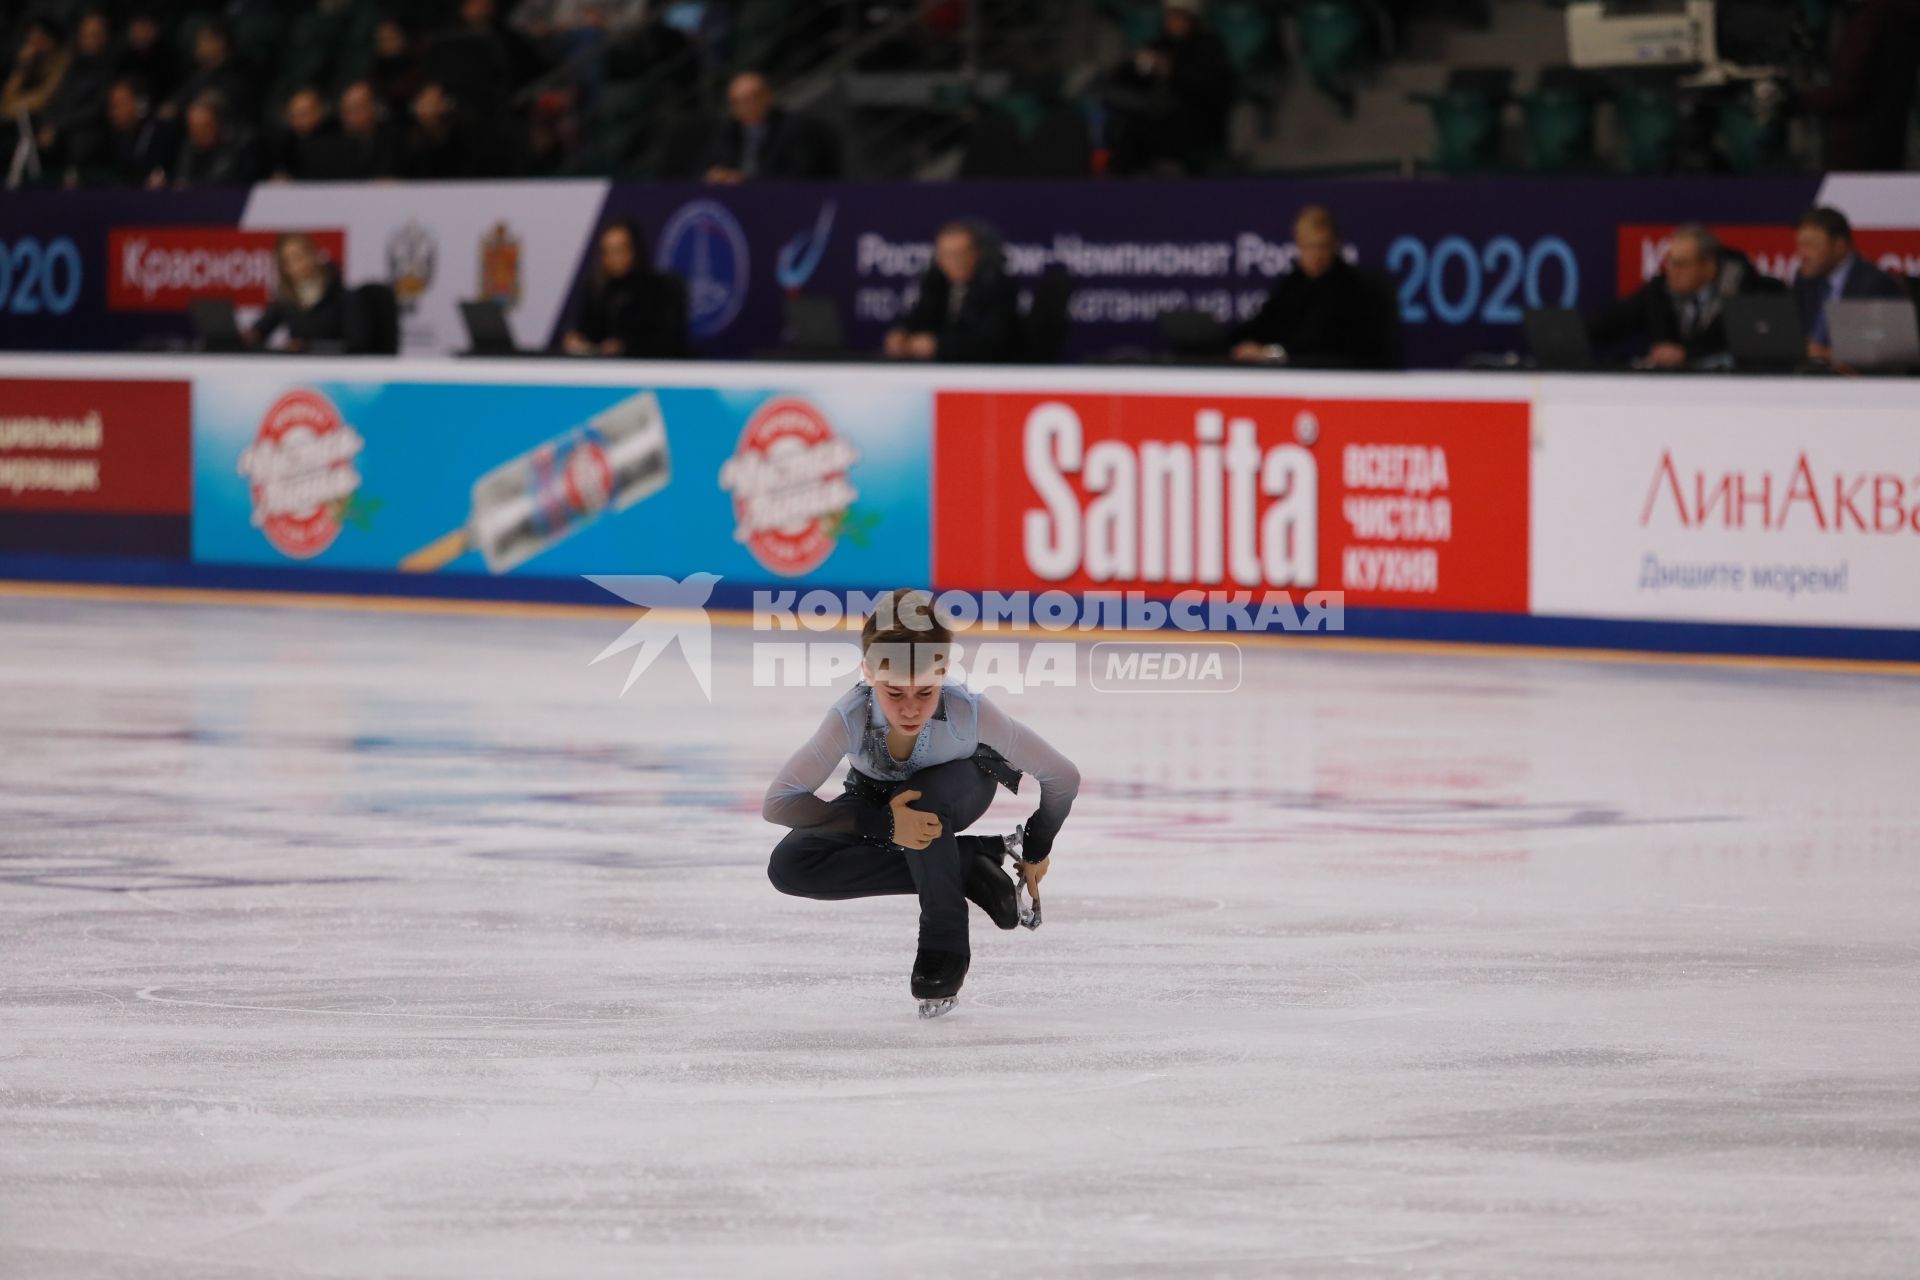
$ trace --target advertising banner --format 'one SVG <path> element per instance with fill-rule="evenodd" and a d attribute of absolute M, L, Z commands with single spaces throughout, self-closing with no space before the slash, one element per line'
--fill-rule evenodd
<path fill-rule="evenodd" d="M 1528 407 L 1524 402 L 1330 399 L 1079 393 L 942 392 L 936 402 L 934 569 L 939 586 L 977 590 L 1141 591 L 1163 600 L 1182 590 L 1344 590 L 1348 605 L 1522 613 L 1528 609 Z"/>
<path fill-rule="evenodd" d="M 110 381 L 0 378 L 0 551 L 34 553 L 102 553 L 183 557 L 191 502 L 190 385 L 184 381 Z"/>
<path fill-rule="evenodd" d="M 591 574 L 717 574 L 744 581 L 870 586 L 923 580 L 927 572 L 929 396 L 924 389 L 806 387 L 773 389 L 376 383 L 302 380 L 284 363 L 269 371 L 240 370 L 200 379 L 195 404 L 193 555 L 197 563 L 557 577 Z"/>
<path fill-rule="evenodd" d="M 1920 628 L 1920 403 L 1899 383 L 1850 388 L 1844 414 L 1817 397 L 1822 384 L 1778 383 L 1771 395 L 1744 381 L 1721 389 L 1711 400 L 1678 388 L 1663 402 L 1638 396 L 1629 413 L 1604 398 L 1548 389 L 1538 398 L 1534 466 L 1532 595 L 1535 612 L 1550 615 L 1835 627 Z"/>
<path fill-rule="evenodd" d="M 1292 222 L 1303 205 L 1320 204 L 1336 215 L 1351 260 L 1385 277 L 1397 297 L 1409 367 L 1454 367 L 1470 356 L 1523 351 L 1522 317 L 1529 306 L 1596 308 L 1657 271 L 1673 226 L 1693 220 L 1718 228 L 1775 275 L 1792 272 L 1792 223 L 1811 204 L 1833 203 L 1853 216 L 1866 254 L 1909 275 L 1920 271 L 1920 175 L 1749 178 L 1745 179 L 1356 179 L 1102 182 L 622 184 L 590 179 L 378 184 L 273 184 L 223 191 L 41 191 L 12 193 L 0 218 L 0 349 L 113 349 L 186 337 L 185 300 L 208 293 L 251 306 L 264 297 L 273 232 L 315 229 L 338 251 L 348 285 L 384 281 L 397 292 L 405 352 L 443 355 L 468 346 L 457 303 L 478 298 L 501 302 L 522 348 L 549 350 L 564 330 L 595 268 L 595 232 L 611 215 L 634 218 L 654 264 L 687 282 L 693 350 L 698 357 L 745 358 L 783 346 L 786 298 L 798 292 L 835 301 L 852 351 L 874 351 L 911 304 L 940 226 L 959 218 L 982 222 L 1002 240 L 1009 272 L 1024 290 L 1052 270 L 1072 277 L 1067 359 L 1144 359 L 1164 350 L 1157 321 L 1167 310 L 1200 309 L 1230 324 L 1252 315 L 1279 277 L 1293 269 Z"/>
<path fill-rule="evenodd" d="M 501 303 L 519 346 L 544 350 L 555 336 L 566 291 L 589 264 L 591 245 L 608 184 L 597 180 L 384 184 L 276 184 L 254 187 L 239 225 L 248 229 L 312 225 L 342 228 L 346 242 L 343 272 L 348 283 L 385 282 L 393 287 L 399 305 L 402 353 L 450 353 L 469 345 L 458 307 L 464 301 L 487 299 Z"/>
<path fill-rule="evenodd" d="M 247 197 L 246 189 L 154 192 L 114 190 L 28 190 L 8 192 L 0 200 L 0 350 L 119 350 L 138 345 L 185 341 L 189 333 L 184 296 L 170 311 L 109 306 L 110 293 L 141 277 L 138 254 L 129 273 L 124 241 L 114 250 L 114 232 L 146 232 L 149 245 L 174 228 L 192 238 L 192 229 L 211 229 L 230 236 Z M 163 265 L 184 266 L 178 257 Z M 145 278 L 153 279 L 150 260 Z"/>

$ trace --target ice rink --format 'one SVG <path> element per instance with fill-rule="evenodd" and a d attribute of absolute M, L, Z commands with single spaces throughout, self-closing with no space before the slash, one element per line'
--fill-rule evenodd
<path fill-rule="evenodd" d="M 673 654 L 621 698 L 625 662 L 587 663 L 628 621 L 618 610 L 523 615 L 0 596 L 0 1277 L 450 1277 L 1915 1277 L 1920 1249 L 1920 679 L 1820 671 L 1297 648 L 1249 649 L 1244 689 L 1231 697 L 1029 692 L 1003 704 L 1077 760 L 1086 783 L 1058 847 L 1041 930 L 1001 934 L 974 912 L 974 969 L 953 1016 L 921 1023 L 907 989 L 915 916 L 910 898 L 829 904 L 780 897 L 767 883 L 760 795 L 777 764 L 818 723 L 832 690 L 747 690 L 749 632 L 717 630 L 714 707 Z M 1009 827 L 1031 804 L 1002 792 L 986 829 Z"/>

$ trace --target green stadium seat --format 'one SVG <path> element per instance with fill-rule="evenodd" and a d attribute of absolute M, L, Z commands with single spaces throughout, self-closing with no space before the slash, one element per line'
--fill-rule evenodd
<path fill-rule="evenodd" d="M 1500 103 L 1486 95 L 1459 88 L 1448 88 L 1437 94 L 1417 96 L 1428 106 L 1436 134 L 1434 161 L 1436 167 L 1449 174 L 1464 174 L 1492 168 L 1498 156 L 1500 128 Z"/>
<path fill-rule="evenodd" d="M 1746 97 L 1722 104 L 1718 114 L 1718 138 L 1720 152 L 1729 169 L 1736 173 L 1749 174 L 1783 167 L 1786 157 L 1786 132 L 1784 120 L 1764 118 Z"/>
<path fill-rule="evenodd" d="M 1631 85 L 1621 90 L 1614 98 L 1615 116 L 1621 138 L 1625 168 L 1635 174 L 1657 174 L 1671 170 L 1681 127 L 1679 106 L 1670 90 L 1650 85 Z"/>
<path fill-rule="evenodd" d="M 1294 11 L 1300 40 L 1302 62 L 1311 82 L 1350 112 L 1354 103 L 1354 78 L 1366 58 L 1369 30 L 1368 20 L 1359 7 L 1344 0 L 1308 0 Z"/>
<path fill-rule="evenodd" d="M 1593 159 L 1593 113 L 1590 104 L 1579 96 L 1556 90 L 1543 90 L 1527 95 L 1522 102 L 1529 167 L 1540 172 L 1565 172 L 1586 167 Z"/>
<path fill-rule="evenodd" d="M 1222 4 L 1213 16 L 1212 22 L 1226 49 L 1233 66 L 1243 79 L 1271 64 L 1276 49 L 1274 20 L 1268 6 L 1241 0 L 1241 2 Z"/>

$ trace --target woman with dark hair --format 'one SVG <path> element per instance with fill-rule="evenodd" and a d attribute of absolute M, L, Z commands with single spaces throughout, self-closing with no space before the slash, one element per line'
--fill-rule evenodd
<path fill-rule="evenodd" d="M 687 353 L 687 293 L 679 278 L 655 270 L 644 262 L 645 240 L 632 220 L 620 217 L 607 223 L 598 235 L 599 261 L 563 346 L 569 354 L 662 359 L 684 358 Z"/>
<path fill-rule="evenodd" d="M 341 344 L 346 340 L 347 302 L 338 267 L 324 257 L 315 241 L 306 233 L 292 232 L 279 236 L 274 253 L 278 276 L 273 299 L 249 331 L 250 344 L 263 346 L 283 325 L 288 331 L 287 350 L 303 351 L 318 343 Z"/>

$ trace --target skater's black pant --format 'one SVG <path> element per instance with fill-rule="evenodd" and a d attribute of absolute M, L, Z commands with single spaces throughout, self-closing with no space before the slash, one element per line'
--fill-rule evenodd
<path fill-rule="evenodd" d="M 958 833 L 979 819 L 992 803 L 996 782 L 969 758 L 926 768 L 897 783 L 884 784 L 884 795 L 863 796 L 850 789 L 831 802 L 835 806 L 871 807 L 904 790 L 922 793 L 909 807 L 938 815 L 942 833 L 922 850 L 870 843 L 850 834 L 818 834 L 803 830 L 792 830 L 773 850 L 768 869 L 769 880 L 783 893 L 825 901 L 898 894 L 917 894 L 920 901 L 919 947 L 969 953 L 968 925 L 963 885 L 968 862 L 985 842 L 976 837 L 960 837 Z"/>

